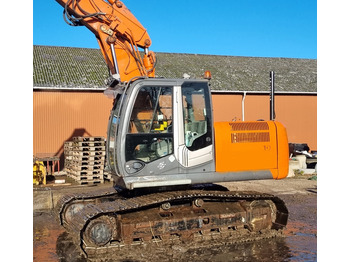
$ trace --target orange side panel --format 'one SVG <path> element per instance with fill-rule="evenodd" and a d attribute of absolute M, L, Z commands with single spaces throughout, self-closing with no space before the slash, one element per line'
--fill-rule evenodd
<path fill-rule="evenodd" d="M 289 155 L 288 138 L 286 128 L 280 123 L 275 121 L 275 123 L 277 131 L 278 153 L 278 173 L 277 177 L 274 178 L 278 179 L 281 179 L 287 177 L 289 170 Z"/>
<path fill-rule="evenodd" d="M 215 145 L 216 167 L 217 172 L 253 171 L 264 170 L 270 170 L 274 178 L 278 178 L 279 164 L 284 164 L 285 160 L 279 159 L 278 154 L 280 148 L 284 149 L 284 147 L 279 147 L 278 143 L 278 139 L 275 122 L 271 121 L 264 122 L 260 121 L 242 122 L 239 121 L 235 122 L 218 122 L 214 123 L 215 135 Z M 282 139 L 286 135 L 281 133 L 281 139 L 282 143 L 286 142 L 288 138 Z M 284 146 L 288 149 L 288 143 Z M 283 126 L 279 124 L 281 129 Z"/>

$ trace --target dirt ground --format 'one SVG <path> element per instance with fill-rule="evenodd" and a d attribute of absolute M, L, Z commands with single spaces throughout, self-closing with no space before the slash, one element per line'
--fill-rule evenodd
<path fill-rule="evenodd" d="M 131 252 L 123 250 L 112 259 L 103 258 L 94 261 L 139 261 L 150 261 L 154 260 L 163 261 L 263 261 L 275 262 L 286 261 L 317 261 L 317 180 L 310 180 L 311 176 L 301 176 L 303 177 L 291 178 L 277 181 L 273 180 L 265 180 L 229 183 L 219 183 L 231 190 L 250 190 L 274 194 L 284 200 L 289 210 L 289 218 L 287 227 L 284 232 L 284 237 L 280 237 L 238 244 L 219 243 L 199 247 L 192 245 L 183 246 L 175 245 L 169 248 L 155 246 L 147 247 L 139 247 Z M 72 244 L 69 235 L 59 226 L 52 213 L 48 212 L 35 212 L 33 216 L 33 261 L 86 261 Z"/>

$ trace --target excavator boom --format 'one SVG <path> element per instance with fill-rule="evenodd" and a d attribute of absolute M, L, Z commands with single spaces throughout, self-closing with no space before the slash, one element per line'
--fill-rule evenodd
<path fill-rule="evenodd" d="M 125 5 L 121 1 L 107 0 L 55 0 L 64 7 L 64 16 L 65 20 L 69 25 L 76 26 L 82 25 L 87 27 L 96 37 L 102 53 L 110 71 L 111 77 L 107 83 L 110 86 L 114 86 L 120 82 L 126 82 L 135 77 L 154 77 L 155 73 L 155 54 L 148 49 L 151 45 L 151 40 L 146 30 Z M 142 58 L 138 48 L 144 48 L 144 55 Z"/>

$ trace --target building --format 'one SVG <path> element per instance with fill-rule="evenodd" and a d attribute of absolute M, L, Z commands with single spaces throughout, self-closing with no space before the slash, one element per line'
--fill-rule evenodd
<path fill-rule="evenodd" d="M 269 77 L 270 71 L 275 71 L 275 95 L 276 120 L 281 122 L 287 127 L 289 142 L 297 143 L 307 143 L 312 151 L 317 149 L 317 60 L 309 59 L 263 58 L 185 54 L 157 53 L 157 65 L 156 72 L 157 76 L 169 78 L 181 78 L 185 72 L 192 77 L 201 77 L 207 69 L 213 74 L 211 79 L 214 121 L 250 120 L 269 119 L 269 94 L 270 82 Z M 105 88 L 104 81 L 108 76 L 108 69 L 101 54 L 99 49 L 93 49 L 49 46 L 33 46 L 33 155 L 45 153 L 49 155 L 59 155 L 63 160 L 63 152 L 64 142 L 71 140 L 75 136 L 106 136 L 109 113 L 112 106 L 112 100 L 104 96 L 103 92 Z"/>

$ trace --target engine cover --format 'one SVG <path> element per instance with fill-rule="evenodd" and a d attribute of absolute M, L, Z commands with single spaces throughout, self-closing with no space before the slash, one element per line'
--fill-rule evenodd
<path fill-rule="evenodd" d="M 275 179 L 280 179 L 286 177 L 288 173 L 288 143 L 286 130 L 280 122 L 272 121 L 253 121 L 249 122 L 218 122 L 214 123 L 215 135 L 216 172 L 256 171 L 269 169 Z"/>

